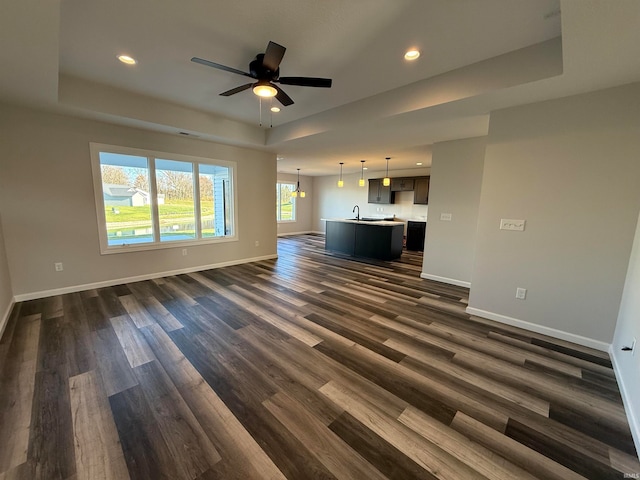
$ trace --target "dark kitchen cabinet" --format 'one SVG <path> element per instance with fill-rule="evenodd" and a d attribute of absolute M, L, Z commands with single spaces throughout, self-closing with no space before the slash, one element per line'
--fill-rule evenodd
<path fill-rule="evenodd" d="M 426 228 L 426 222 L 408 221 L 407 228 L 406 249 L 410 251 L 423 251 L 424 249 L 425 238 Z"/>
<path fill-rule="evenodd" d="M 414 204 L 428 204 L 429 185 L 430 181 L 430 177 L 416 177 L 414 183 Z"/>
<path fill-rule="evenodd" d="M 355 243 L 355 235 L 356 223 L 342 222 L 326 221 L 326 249 L 341 252 L 350 255 L 354 255 Z"/>
<path fill-rule="evenodd" d="M 354 221 L 326 220 L 325 249 L 346 254 L 351 256 L 373 258 L 383 260 L 392 260 L 400 257 L 402 253 L 404 227 L 402 223 L 387 225 L 389 224 L 363 223 Z"/>
<path fill-rule="evenodd" d="M 408 177 L 410 178 L 403 177 L 398 178 L 391 178 L 391 191 L 395 192 L 398 191 L 414 191 L 414 178 Z"/>
<path fill-rule="evenodd" d="M 383 186 L 382 179 L 369 179 L 368 203 L 387 204 L 393 203 L 393 193 L 390 186 Z"/>

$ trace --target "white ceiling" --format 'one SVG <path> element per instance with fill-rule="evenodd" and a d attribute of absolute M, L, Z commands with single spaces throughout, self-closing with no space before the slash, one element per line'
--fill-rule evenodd
<path fill-rule="evenodd" d="M 4 63 L 0 79 L 0 99 L 113 122 L 177 134 L 182 130 L 204 139 L 271 151 L 279 156 L 278 171 L 317 175 L 336 174 L 338 161 L 345 162 L 345 173 L 359 171 L 361 158 L 373 169 L 384 169 L 384 156 L 392 156 L 392 168 L 412 168 L 417 161 L 429 164 L 433 142 L 486 134 L 491 110 L 640 80 L 640 0 L 375 0 L 244 0 L 236 2 L 153 0 L 0 0 L 3 14 L 0 19 L 0 60 Z M 270 39 L 288 48 L 281 65 L 281 76 L 312 76 L 333 78 L 332 89 L 283 86 L 296 103 L 271 117 L 263 108 L 263 128 L 259 124 L 259 100 L 249 90 L 227 98 L 217 94 L 245 83 L 247 78 L 189 62 L 193 55 L 245 71 L 256 54 L 263 52 Z M 418 47 L 423 55 L 414 63 L 405 62 L 402 55 L 409 47 Z M 135 57 L 139 63 L 129 68 L 115 59 L 121 52 Z"/>

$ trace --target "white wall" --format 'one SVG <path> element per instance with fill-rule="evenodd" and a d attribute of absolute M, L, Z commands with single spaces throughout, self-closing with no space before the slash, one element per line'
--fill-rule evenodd
<path fill-rule="evenodd" d="M 1 339 L 13 302 L 13 295 L 10 276 L 9 272 L 9 268 L 6 255 L 4 238 L 2 224 L 2 219 L 0 215 L 0 337 Z"/>
<path fill-rule="evenodd" d="M 610 350 L 624 402 L 637 451 L 640 452 L 640 404 L 637 400 L 640 396 L 640 320 L 640 280 L 640 216 L 637 223 L 634 242 L 630 259 L 619 313 L 613 342 Z M 624 352 L 620 350 L 625 346 L 631 346 L 634 338 L 638 341 L 633 352 Z"/>
<path fill-rule="evenodd" d="M 284 222 L 278 223 L 277 228 L 278 235 L 294 234 L 299 233 L 307 233 L 313 231 L 313 181 L 312 177 L 300 175 L 300 188 L 306 193 L 304 198 L 297 197 L 294 201 L 296 202 L 296 221 L 292 222 Z M 288 182 L 296 184 L 298 180 L 297 174 L 293 174 L 277 173 L 277 182 Z"/>
<path fill-rule="evenodd" d="M 6 249 L 14 294 L 18 299 L 85 285 L 179 270 L 196 269 L 200 266 L 242 262 L 247 259 L 274 256 L 276 252 L 276 230 L 274 188 L 276 181 L 276 160 L 273 154 L 137 129 L 3 105 L 0 109 L 0 143 L 3 147 L 0 183 L 0 207 L 3 220 Z M 238 205 L 239 219 L 237 227 L 239 241 L 188 247 L 188 255 L 183 257 L 179 248 L 106 255 L 100 255 L 89 151 L 89 142 L 101 143 L 227 160 L 237 162 Z M 54 262 L 64 262 L 64 272 L 54 272 Z M 253 245 L 258 239 L 260 247 Z"/>
<path fill-rule="evenodd" d="M 640 83 L 612 89 L 492 112 L 486 150 L 469 312 L 514 324 L 605 350 L 612 341 L 640 205 Z M 498 230 L 501 218 L 526 220 L 525 232 Z M 526 301 L 515 299 L 516 287 L 528 288 Z"/>
<path fill-rule="evenodd" d="M 356 204 L 360 207 L 360 216 L 370 216 L 395 215 L 401 220 L 427 218 L 428 205 L 413 205 L 412 192 L 397 192 L 395 204 L 368 204 L 368 179 L 385 177 L 385 171 L 365 171 L 365 187 L 359 187 L 360 172 L 352 174 L 343 175 L 344 187 L 338 189 L 337 184 L 339 175 L 331 176 L 313 177 L 314 200 L 313 205 L 313 231 L 325 233 L 325 225 L 321 218 L 350 218 L 354 216 L 353 209 Z M 394 170 L 389 172 L 390 177 L 428 176 L 430 168 L 415 168 L 417 169 Z"/>
<path fill-rule="evenodd" d="M 436 143 L 433 148 L 429 198 L 430 219 L 427 226 L 422 272 L 421 277 L 468 287 L 471 283 L 482 178 L 485 151 L 486 137 L 475 138 Z M 451 214 L 451 221 L 442 221 L 440 218 L 442 213 Z"/>

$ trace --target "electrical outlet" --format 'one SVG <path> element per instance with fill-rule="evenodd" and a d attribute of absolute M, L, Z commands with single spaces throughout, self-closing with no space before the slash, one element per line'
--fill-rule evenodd
<path fill-rule="evenodd" d="M 58 262 L 54 263 L 55 272 L 60 272 L 64 270 L 62 262 Z"/>
<path fill-rule="evenodd" d="M 441 221 L 451 221 L 452 219 L 452 214 L 450 213 L 441 213 L 440 218 Z"/>
<path fill-rule="evenodd" d="M 187 256 L 188 253 L 186 248 L 183 248 L 182 251 L 182 256 Z"/>
<path fill-rule="evenodd" d="M 260 243 L 258 240 L 255 240 L 255 247 L 259 247 Z"/>
<path fill-rule="evenodd" d="M 526 299 L 526 295 L 527 289 L 518 287 L 516 290 L 516 298 L 519 299 L 523 300 Z"/>
<path fill-rule="evenodd" d="M 524 231 L 525 227 L 525 220 L 511 219 L 501 219 L 500 226 L 501 230 Z"/>

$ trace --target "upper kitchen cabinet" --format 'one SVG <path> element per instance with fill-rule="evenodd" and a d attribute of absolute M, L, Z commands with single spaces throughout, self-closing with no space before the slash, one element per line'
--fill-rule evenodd
<path fill-rule="evenodd" d="M 429 187 L 430 177 L 416 177 L 414 181 L 414 204 L 422 204 L 427 205 L 428 201 Z"/>
<path fill-rule="evenodd" d="M 409 178 L 403 177 L 398 178 L 391 178 L 391 192 L 406 191 L 414 191 L 414 178 L 410 177 Z"/>
<path fill-rule="evenodd" d="M 369 179 L 368 203 L 387 204 L 393 203 L 393 193 L 390 186 L 383 186 L 382 179 Z"/>

